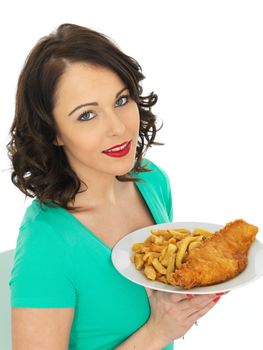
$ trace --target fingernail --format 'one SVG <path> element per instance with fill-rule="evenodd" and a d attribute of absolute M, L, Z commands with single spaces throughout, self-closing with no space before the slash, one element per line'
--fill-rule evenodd
<path fill-rule="evenodd" d="M 213 300 L 215 303 L 219 301 L 221 297 L 219 296 L 214 299 Z"/>
<path fill-rule="evenodd" d="M 186 294 L 186 296 L 190 298 L 193 297 L 193 294 Z"/>

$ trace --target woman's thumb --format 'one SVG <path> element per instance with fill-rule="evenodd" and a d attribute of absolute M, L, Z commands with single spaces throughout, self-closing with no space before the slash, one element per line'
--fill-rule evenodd
<path fill-rule="evenodd" d="M 149 288 L 145 288 L 146 292 L 148 296 L 148 298 L 150 298 L 154 292 L 154 290 Z"/>

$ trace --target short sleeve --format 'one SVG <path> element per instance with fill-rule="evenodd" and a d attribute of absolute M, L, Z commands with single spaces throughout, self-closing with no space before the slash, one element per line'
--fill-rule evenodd
<path fill-rule="evenodd" d="M 76 288 L 74 284 L 73 271 L 73 267 L 70 259 L 70 255 L 67 251 L 64 241 L 60 241 L 58 233 L 53 231 L 51 227 L 45 222 L 37 220 L 26 224 L 21 227 L 18 236 L 14 261 L 9 282 L 11 299 L 10 302 L 12 307 L 49 308 L 70 308 L 75 307 L 76 299 Z"/>

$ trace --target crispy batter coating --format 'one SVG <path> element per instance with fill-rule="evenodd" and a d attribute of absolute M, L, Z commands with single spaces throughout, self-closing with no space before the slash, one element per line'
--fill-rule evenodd
<path fill-rule="evenodd" d="M 189 289 L 198 286 L 203 286 L 215 284 L 225 281 L 237 275 L 244 270 L 247 264 L 249 248 L 254 240 L 258 231 L 257 227 L 248 223 L 241 219 L 239 219 L 229 223 L 223 228 L 207 239 L 198 247 L 190 251 L 190 252 L 181 268 L 176 270 L 171 276 L 170 281 L 172 285 L 180 286 L 186 289 Z"/>

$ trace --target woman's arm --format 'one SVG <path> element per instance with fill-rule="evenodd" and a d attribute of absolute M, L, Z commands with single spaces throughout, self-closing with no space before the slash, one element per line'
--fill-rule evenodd
<path fill-rule="evenodd" d="M 74 308 L 12 308 L 12 350 L 68 350 L 69 336 L 74 315 Z"/>

